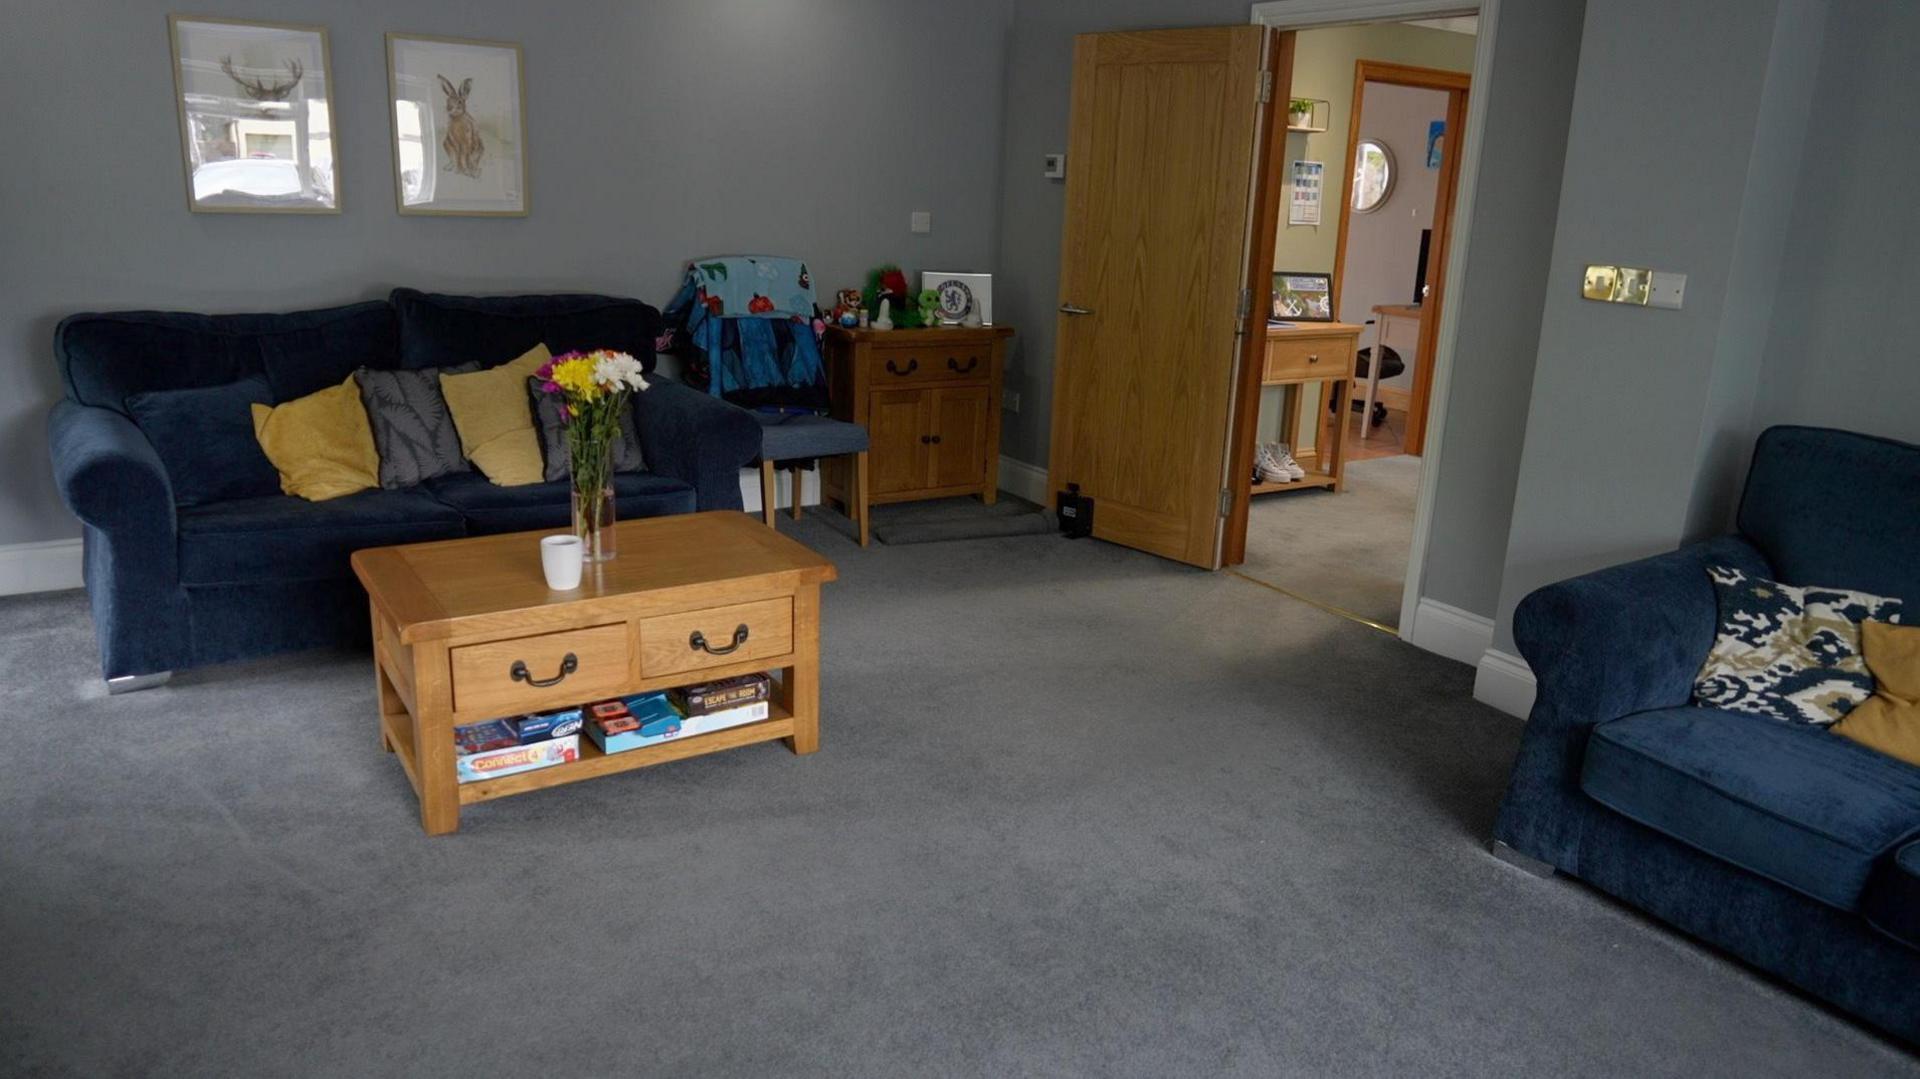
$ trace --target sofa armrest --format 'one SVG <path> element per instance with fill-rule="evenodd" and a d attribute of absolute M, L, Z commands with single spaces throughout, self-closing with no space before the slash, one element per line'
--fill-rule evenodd
<path fill-rule="evenodd" d="M 55 406 L 49 418 L 49 447 L 57 486 L 68 508 L 86 524 L 110 534 L 127 530 L 166 535 L 170 547 L 175 530 L 175 504 L 170 482 L 153 446 L 130 419 L 115 411 L 64 400 Z"/>
<path fill-rule="evenodd" d="M 739 471 L 758 457 L 761 445 L 761 427 L 750 414 L 732 404 L 657 374 L 649 379 L 650 388 L 634 396 L 637 427 L 648 469 L 694 485 L 699 510 L 742 510 Z"/>
<path fill-rule="evenodd" d="M 185 595 L 179 584 L 175 504 L 170 482 L 152 444 L 127 417 L 109 409 L 83 406 L 69 400 L 56 405 L 49 418 L 50 453 L 57 486 L 67 506 L 85 524 L 84 549 L 85 578 L 100 648 L 103 673 L 108 679 L 167 671 L 191 660 L 191 630 Z"/>
<path fill-rule="evenodd" d="M 1531 856 L 1574 872 L 1584 821 L 1597 807 L 1580 792 L 1580 773 L 1590 729 L 1601 722 L 1649 709 L 1684 705 L 1690 700 L 1694 680 L 1714 640 L 1718 622 L 1716 595 L 1705 568 L 1725 564 L 1762 577 L 1772 574 L 1764 558 L 1744 538 L 1729 535 L 1543 587 L 1528 595 L 1514 612 L 1513 634 L 1536 679 L 1536 697 L 1496 823 L 1495 838 Z"/>
<path fill-rule="evenodd" d="M 1534 674 L 1538 689 L 1531 722 L 1584 726 L 1648 709 L 1684 705 L 1690 698 L 1695 679 L 1717 632 L 1717 599 L 1705 569 L 1725 564 L 1762 578 L 1772 574 L 1763 556 L 1744 539 L 1730 534 L 1664 554 L 1612 567 L 1538 589 L 1526 597 L 1515 612 L 1513 626 L 1516 642 Z"/>

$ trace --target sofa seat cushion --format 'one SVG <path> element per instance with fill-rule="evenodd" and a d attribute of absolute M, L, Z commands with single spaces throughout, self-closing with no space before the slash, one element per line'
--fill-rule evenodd
<path fill-rule="evenodd" d="M 869 446 L 868 432 L 862 425 L 809 414 L 783 415 L 754 412 L 754 417 L 762 427 L 761 459 L 775 462 L 842 455 L 867 450 Z"/>
<path fill-rule="evenodd" d="M 1590 797 L 1631 819 L 1741 867 L 1844 910 L 1855 910 L 1870 873 L 1880 856 L 1920 830 L 1920 770 L 1822 730 L 1759 717 L 1693 706 L 1642 712 L 1595 726 L 1586 753 L 1581 786 Z"/>
<path fill-rule="evenodd" d="M 465 517 L 469 533 L 477 535 L 545 529 L 556 530 L 570 526 L 570 485 L 564 481 L 504 487 L 492 483 L 479 473 L 471 472 L 435 478 L 425 486 L 436 498 Z M 616 515 L 619 521 L 696 511 L 695 490 L 690 484 L 655 473 L 617 473 L 614 478 Z"/>
<path fill-rule="evenodd" d="M 1862 910 L 1870 922 L 1887 934 L 1915 948 L 1920 948 L 1920 841 L 1906 843 L 1894 856 L 1882 860 L 1862 900 Z"/>
<path fill-rule="evenodd" d="M 190 586 L 352 577 L 349 555 L 363 548 L 460 537 L 466 533 L 461 515 L 420 489 L 392 491 L 375 488 L 320 502 L 282 495 L 236 500 L 180 509 L 178 523 L 181 582 Z"/>

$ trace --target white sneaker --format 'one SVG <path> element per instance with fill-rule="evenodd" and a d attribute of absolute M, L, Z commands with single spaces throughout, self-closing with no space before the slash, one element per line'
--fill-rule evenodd
<path fill-rule="evenodd" d="M 1295 481 L 1303 480 L 1307 474 L 1306 470 L 1291 456 L 1290 448 L 1284 445 L 1275 443 L 1273 449 L 1273 456 L 1281 468 L 1288 472 L 1290 480 Z"/>
<path fill-rule="evenodd" d="M 1272 444 L 1262 444 L 1256 448 L 1255 467 L 1256 477 L 1263 482 L 1274 483 L 1289 483 L 1295 478 L 1276 455 Z"/>

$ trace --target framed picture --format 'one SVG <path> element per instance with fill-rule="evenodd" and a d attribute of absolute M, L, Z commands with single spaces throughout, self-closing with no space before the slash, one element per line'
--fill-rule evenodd
<path fill-rule="evenodd" d="M 968 322 L 976 314 L 980 325 L 992 325 L 992 278 L 991 274 L 923 271 L 922 290 L 934 290 L 939 296 L 938 318 L 944 324 L 959 324 Z"/>
<path fill-rule="evenodd" d="M 1330 274 L 1280 271 L 1273 274 L 1272 304 L 1272 319 L 1291 321 L 1333 321 Z"/>
<path fill-rule="evenodd" d="M 403 214 L 524 216 L 528 211 L 523 64 L 518 44 L 388 33 L 387 42 L 395 188 L 398 211 Z"/>
<path fill-rule="evenodd" d="M 172 15 L 168 16 L 178 117 L 189 210 L 196 212 L 338 213 L 339 209 L 337 144 L 328 40 L 324 27 Z"/>

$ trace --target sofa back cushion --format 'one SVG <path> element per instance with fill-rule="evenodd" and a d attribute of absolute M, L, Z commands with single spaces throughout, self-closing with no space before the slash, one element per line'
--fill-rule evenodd
<path fill-rule="evenodd" d="M 1738 514 L 1738 529 L 1766 556 L 1778 579 L 1786 583 L 1855 590 L 1902 599 L 1909 610 L 1920 610 L 1920 502 L 1920 446 L 1874 436 L 1823 428 L 1776 426 L 1761 433 Z"/>
<path fill-rule="evenodd" d="M 251 405 L 270 403 L 271 393 L 265 377 L 257 375 L 219 386 L 156 391 L 130 395 L 125 403 L 132 418 L 154 448 L 168 476 L 177 506 L 193 506 L 231 499 L 268 496 L 280 493 L 280 476 L 257 442 L 252 422 Z"/>
<path fill-rule="evenodd" d="M 588 294 L 497 296 L 464 296 L 433 294 L 403 288 L 394 290 L 390 298 L 399 321 L 401 366 L 408 368 L 438 367 L 477 362 L 486 368 L 508 362 L 543 343 L 553 354 L 602 348 L 628 352 L 650 372 L 655 362 L 654 343 L 661 327 L 659 311 L 639 300 Z"/>
<path fill-rule="evenodd" d="M 399 364 L 399 332 L 391 307 L 378 301 L 319 310 L 285 313 L 217 315 L 147 311 L 73 314 L 56 328 L 55 353 L 68 397 L 81 404 L 126 412 L 126 399 L 136 393 L 223 385 L 256 375 L 266 377 L 274 401 L 287 401 L 336 384 L 358 367 L 392 368 Z"/>

